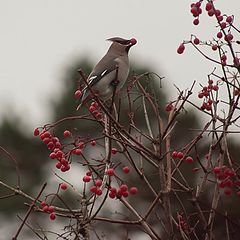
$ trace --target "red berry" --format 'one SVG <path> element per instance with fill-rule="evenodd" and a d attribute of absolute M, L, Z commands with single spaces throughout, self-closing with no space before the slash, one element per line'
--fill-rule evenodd
<path fill-rule="evenodd" d="M 181 44 L 180 45 L 177 50 L 177 52 L 178 54 L 182 54 L 183 53 L 185 49 L 185 45 L 183 43 Z"/>
<path fill-rule="evenodd" d="M 92 107 L 93 105 L 96 109 L 98 107 L 98 103 L 95 101 L 94 100 L 91 104 Z"/>
<path fill-rule="evenodd" d="M 95 186 L 100 187 L 102 184 L 102 180 L 99 179 L 95 181 Z"/>
<path fill-rule="evenodd" d="M 207 111 L 211 111 L 212 107 L 211 105 L 207 103 L 205 107 Z"/>
<path fill-rule="evenodd" d="M 49 142 L 47 145 L 48 149 L 52 151 L 53 150 L 55 146 L 53 142 Z"/>
<path fill-rule="evenodd" d="M 122 197 L 122 192 L 119 188 L 116 194 L 118 198 L 119 196 L 119 198 Z"/>
<path fill-rule="evenodd" d="M 196 2 L 195 5 L 198 9 L 199 8 L 201 7 L 201 2 Z"/>
<path fill-rule="evenodd" d="M 197 38 L 195 38 L 193 42 L 194 42 L 195 45 L 198 45 L 200 42 L 201 41 Z"/>
<path fill-rule="evenodd" d="M 106 172 L 107 175 L 112 176 L 114 175 L 114 169 L 113 168 L 109 168 Z"/>
<path fill-rule="evenodd" d="M 45 205 L 42 209 L 44 212 L 48 212 L 49 210 L 47 209 L 49 209 L 48 205 Z"/>
<path fill-rule="evenodd" d="M 83 178 L 83 182 L 86 182 L 84 183 L 89 182 L 91 181 L 91 177 L 90 176 L 86 176 L 86 174 Z"/>
<path fill-rule="evenodd" d="M 229 33 L 223 38 L 227 41 L 232 41 L 233 39 L 233 35 L 230 33 Z"/>
<path fill-rule="evenodd" d="M 219 22 L 223 21 L 223 16 L 221 15 L 219 16 L 217 16 L 217 18 Z"/>
<path fill-rule="evenodd" d="M 226 22 L 222 22 L 220 25 L 221 29 L 225 29 L 227 25 Z"/>
<path fill-rule="evenodd" d="M 95 193 L 96 193 L 97 189 L 97 187 L 96 186 L 92 186 L 91 188 L 90 186 L 90 192 Z"/>
<path fill-rule="evenodd" d="M 213 101 L 214 100 L 209 99 L 208 102 L 209 105 L 212 105 Z"/>
<path fill-rule="evenodd" d="M 124 166 L 126 167 L 123 167 L 123 171 L 126 175 L 127 174 L 130 172 L 130 168 L 128 166 Z"/>
<path fill-rule="evenodd" d="M 206 97 L 209 96 L 209 92 L 207 91 L 205 91 L 201 93 Z"/>
<path fill-rule="evenodd" d="M 226 61 L 221 61 L 221 64 L 224 66 L 226 66 Z"/>
<path fill-rule="evenodd" d="M 97 119 L 101 119 L 102 117 L 102 113 L 101 112 L 97 112 L 96 111 L 95 116 Z"/>
<path fill-rule="evenodd" d="M 218 45 L 214 44 L 213 46 L 212 44 L 212 50 L 215 51 L 218 49 Z"/>
<path fill-rule="evenodd" d="M 60 187 L 62 190 L 66 190 L 67 188 L 67 184 L 66 183 L 62 183 L 61 182 Z"/>
<path fill-rule="evenodd" d="M 43 141 L 44 144 L 47 144 L 52 141 L 51 140 L 50 138 L 44 138 Z"/>
<path fill-rule="evenodd" d="M 67 130 L 65 130 L 63 134 L 64 137 L 68 137 L 71 136 L 71 132 Z"/>
<path fill-rule="evenodd" d="M 128 186 L 126 184 L 122 184 L 120 187 L 120 189 L 123 193 L 124 192 L 128 190 Z"/>
<path fill-rule="evenodd" d="M 40 139 L 49 138 L 51 137 L 51 133 L 47 131 L 43 131 L 45 132 L 42 132 L 40 136 L 42 138 Z"/>
<path fill-rule="evenodd" d="M 214 14 L 214 11 L 215 10 L 211 9 L 208 11 L 208 14 L 211 18 Z"/>
<path fill-rule="evenodd" d="M 82 152 L 81 149 L 78 148 L 76 149 L 72 152 L 76 155 L 81 155 Z"/>
<path fill-rule="evenodd" d="M 117 189 L 115 187 L 111 187 L 110 190 L 110 192 L 112 192 L 116 194 L 117 193 Z"/>
<path fill-rule="evenodd" d="M 91 143 L 92 146 L 95 146 L 96 145 L 96 141 L 94 140 L 92 140 Z"/>
<path fill-rule="evenodd" d="M 223 35 L 222 32 L 218 32 L 217 35 L 217 36 L 219 39 L 222 38 Z"/>
<path fill-rule="evenodd" d="M 102 195 L 102 190 L 98 188 L 97 187 L 96 194 L 97 195 L 99 196 Z"/>
<path fill-rule="evenodd" d="M 89 110 L 91 113 L 95 111 L 96 109 L 97 108 L 91 105 L 89 108 Z"/>
<path fill-rule="evenodd" d="M 219 174 L 221 171 L 221 167 L 215 167 L 213 170 L 213 171 L 215 174 Z"/>
<path fill-rule="evenodd" d="M 174 104 L 170 103 L 166 105 L 165 109 L 168 113 L 169 112 L 173 109 L 173 105 Z"/>
<path fill-rule="evenodd" d="M 35 129 L 34 130 L 34 136 L 38 136 L 40 133 L 39 129 L 37 128 Z"/>
<path fill-rule="evenodd" d="M 55 210 L 53 206 L 49 206 L 48 209 L 48 211 L 49 213 L 53 213 Z"/>
<path fill-rule="evenodd" d="M 218 91 L 219 88 L 218 85 L 214 85 L 213 88 L 214 91 Z"/>
<path fill-rule="evenodd" d="M 83 149 L 85 147 L 85 143 L 82 141 L 78 143 L 78 147 L 81 149 Z"/>
<path fill-rule="evenodd" d="M 172 153 L 172 157 L 175 158 L 177 158 L 178 152 L 177 151 L 173 151 Z"/>
<path fill-rule="evenodd" d="M 215 11 L 215 15 L 218 16 L 222 15 L 221 14 L 221 11 L 217 9 Z"/>
<path fill-rule="evenodd" d="M 127 196 L 128 198 L 129 192 L 128 191 L 124 191 L 123 193 L 122 191 L 122 196 L 126 198 Z"/>
<path fill-rule="evenodd" d="M 182 159 L 184 155 L 182 152 L 178 152 L 177 154 L 177 158 Z"/>
<path fill-rule="evenodd" d="M 217 176 L 217 177 L 219 180 L 223 180 L 226 179 L 226 175 L 222 172 L 220 172 Z"/>
<path fill-rule="evenodd" d="M 42 201 L 41 204 L 42 208 L 48 205 L 47 204 L 45 201 L 44 201 Z"/>
<path fill-rule="evenodd" d="M 198 16 L 198 9 L 195 5 L 191 8 L 191 12 L 194 16 Z"/>
<path fill-rule="evenodd" d="M 60 142 L 56 142 L 55 145 L 55 147 L 59 148 L 63 147 L 62 146 Z"/>
<path fill-rule="evenodd" d="M 53 153 L 50 153 L 49 157 L 52 159 L 58 158 L 57 157 L 56 153 L 52 152 Z"/>
<path fill-rule="evenodd" d="M 225 170 L 224 169 L 224 174 L 229 177 L 232 177 L 236 175 L 234 171 L 228 168 Z"/>
<path fill-rule="evenodd" d="M 111 153 L 112 151 L 113 156 L 114 155 L 117 153 L 117 149 L 116 148 L 112 148 Z"/>
<path fill-rule="evenodd" d="M 110 198 L 114 199 L 116 197 L 116 193 L 112 192 L 110 192 L 109 195 Z"/>
<path fill-rule="evenodd" d="M 129 193 L 130 191 L 130 194 L 134 195 L 138 193 L 138 191 L 137 187 L 131 187 Z"/>
<path fill-rule="evenodd" d="M 55 153 L 56 153 L 56 157 L 59 159 L 61 159 L 64 155 L 64 153 L 60 150 L 56 150 Z"/>
<path fill-rule="evenodd" d="M 199 93 L 198 96 L 200 99 L 204 97 L 203 93 Z"/>
<path fill-rule="evenodd" d="M 62 165 L 61 162 L 58 162 L 56 165 L 57 170 L 58 169 L 61 169 Z"/>
<path fill-rule="evenodd" d="M 208 84 L 213 84 L 214 81 L 210 79 L 208 80 Z"/>
<path fill-rule="evenodd" d="M 82 95 L 82 94 L 81 90 L 76 90 L 74 94 L 76 98 L 80 98 Z"/>
<path fill-rule="evenodd" d="M 50 219 L 54 221 L 56 218 L 56 214 L 55 213 L 51 213 L 50 215 Z"/>
<path fill-rule="evenodd" d="M 203 91 L 207 91 L 208 90 L 206 86 L 204 86 L 203 89 Z"/>
<path fill-rule="evenodd" d="M 193 158 L 189 156 L 187 157 L 186 157 L 185 161 L 190 164 L 193 163 Z"/>
<path fill-rule="evenodd" d="M 61 164 L 65 166 L 67 166 L 69 163 L 67 159 L 66 158 L 62 158 L 60 161 Z"/>
<path fill-rule="evenodd" d="M 200 24 L 199 23 L 199 19 L 197 18 L 193 20 L 193 24 L 196 25 Z"/>
<path fill-rule="evenodd" d="M 210 2 L 209 1 L 206 5 L 205 9 L 207 10 L 205 11 L 210 11 L 213 7 L 212 3 Z"/>
<path fill-rule="evenodd" d="M 225 181 L 223 181 L 218 184 L 219 188 L 225 188 L 226 184 L 225 186 Z"/>
<path fill-rule="evenodd" d="M 221 61 L 226 61 L 227 59 L 227 57 L 224 53 L 221 57 Z"/>
<path fill-rule="evenodd" d="M 228 16 L 226 19 L 226 23 L 227 21 L 230 25 L 233 21 L 233 17 L 232 16 Z"/>
<path fill-rule="evenodd" d="M 61 167 L 61 171 L 64 172 L 68 171 L 69 169 L 70 171 L 70 165 L 62 165 Z"/>

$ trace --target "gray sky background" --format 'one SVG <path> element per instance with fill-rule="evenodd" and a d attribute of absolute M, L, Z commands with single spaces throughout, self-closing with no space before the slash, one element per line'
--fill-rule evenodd
<path fill-rule="evenodd" d="M 106 0 L 98 1 L 90 0 L 86 1 L 80 0 L 23 0 L 19 1 L 9 0 L 0 0 L 0 97 L 0 116 L 15 112 L 27 121 L 31 127 L 38 126 L 45 123 L 49 120 L 49 108 L 48 104 L 49 98 L 54 99 L 61 93 L 61 77 L 67 63 L 77 57 L 87 57 L 94 62 L 98 61 L 106 51 L 110 44 L 104 40 L 110 37 L 117 36 L 128 38 L 135 37 L 139 43 L 131 49 L 130 60 L 152 68 L 159 74 L 166 77 L 162 85 L 175 96 L 175 90 L 172 84 L 177 84 L 180 88 L 185 89 L 196 79 L 200 82 L 206 81 L 206 74 L 212 71 L 213 66 L 194 51 L 192 47 L 188 46 L 185 54 L 180 56 L 176 54 L 176 49 L 181 41 L 189 39 L 191 34 L 195 34 L 202 40 L 212 39 L 213 34 L 217 32 L 215 19 L 207 17 L 205 11 L 201 17 L 199 28 L 192 25 L 193 18 L 189 12 L 191 1 L 187 0 L 168 1 L 154 0 Z M 222 12 L 235 15 L 235 22 L 239 22 L 240 0 L 219 0 L 215 2 Z"/>

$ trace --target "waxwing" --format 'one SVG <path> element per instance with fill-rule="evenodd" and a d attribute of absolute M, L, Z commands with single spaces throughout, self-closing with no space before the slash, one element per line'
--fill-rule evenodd
<path fill-rule="evenodd" d="M 133 38 L 129 40 L 118 37 L 114 37 L 106 40 L 113 42 L 112 43 L 104 57 L 99 61 L 90 74 L 87 80 L 88 84 L 94 92 L 101 100 L 105 101 L 112 97 L 114 91 L 118 92 L 123 86 L 128 76 L 129 72 L 129 64 L 128 53 L 130 48 L 137 43 L 137 39 Z M 92 98 L 91 90 L 86 85 L 82 91 L 81 102 L 77 109 L 78 110 L 81 106 L 83 104 Z"/>

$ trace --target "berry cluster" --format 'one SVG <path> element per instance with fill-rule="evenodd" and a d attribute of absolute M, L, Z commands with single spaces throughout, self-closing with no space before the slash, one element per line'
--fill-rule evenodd
<path fill-rule="evenodd" d="M 124 197 L 125 198 L 129 196 L 129 194 L 130 194 L 134 195 L 138 193 L 138 191 L 137 187 L 132 187 L 129 189 L 128 185 L 124 184 L 121 184 L 118 189 L 114 187 L 110 187 L 109 192 L 109 196 L 112 200 L 113 199 Z"/>
<path fill-rule="evenodd" d="M 183 159 L 184 155 L 184 153 L 180 151 L 181 152 L 173 151 L 172 154 L 172 158 L 177 159 Z M 186 156 L 184 159 L 185 162 L 190 164 L 193 163 L 193 158 L 190 156 Z"/>
<path fill-rule="evenodd" d="M 138 193 L 138 191 L 137 187 L 133 187 L 129 188 L 128 185 L 124 184 L 121 184 L 118 189 L 114 187 L 110 186 L 103 186 L 103 184 L 102 180 L 97 178 L 97 179 L 92 176 L 92 172 L 90 171 L 88 171 L 83 178 L 83 182 L 86 183 L 88 183 L 92 181 L 93 184 L 89 189 L 90 192 L 95 194 L 99 196 L 103 194 L 102 189 L 106 187 L 109 191 L 109 198 L 114 199 L 114 198 L 127 197 L 131 194 L 134 195 Z M 113 168 L 109 168 L 106 170 L 106 174 L 110 177 L 116 176 L 115 175 L 115 169 Z M 123 173 L 127 174 L 130 172 L 130 168 L 128 166 L 124 166 L 122 169 Z"/>
<path fill-rule="evenodd" d="M 83 150 L 86 144 L 82 141 L 75 143 L 75 147 L 73 149 L 69 150 L 65 153 L 63 150 L 63 147 L 59 139 L 60 138 L 55 137 L 51 132 L 44 130 L 40 133 L 39 129 L 37 127 L 34 131 L 34 136 L 39 136 L 43 143 L 47 145 L 47 147 L 51 152 L 49 155 L 50 159 L 57 160 L 56 167 L 56 168 L 61 170 L 63 172 L 69 171 L 70 169 L 70 161 L 69 161 L 71 154 L 77 155 L 81 155 Z M 65 130 L 62 135 L 66 138 L 67 138 L 73 135 L 72 134 L 69 130 Z M 94 139 L 91 144 L 93 145 L 97 143 Z"/>
<path fill-rule="evenodd" d="M 99 105 L 96 101 L 93 101 L 90 106 L 89 108 L 89 112 L 91 112 L 94 116 L 95 118 L 100 120 L 101 118 L 102 120 L 102 114 L 100 110 Z"/>
<path fill-rule="evenodd" d="M 41 207 L 43 212 L 48 213 L 51 220 L 55 220 L 56 218 L 55 210 L 53 206 L 50 206 L 44 201 L 41 202 Z"/>
<path fill-rule="evenodd" d="M 240 180 L 237 176 L 236 178 L 236 172 L 226 166 L 223 166 L 219 167 L 215 167 L 213 170 L 214 174 L 215 174 L 218 181 L 218 187 L 224 189 L 224 193 L 227 195 L 231 195 L 233 191 L 233 189 L 234 185 L 237 189 L 237 195 L 240 196 L 240 189 L 239 191 L 240 185 Z"/>
<path fill-rule="evenodd" d="M 214 101 L 213 98 L 213 93 L 214 91 L 217 92 L 219 88 L 217 84 L 214 84 L 214 81 L 210 79 L 208 81 L 208 85 L 203 87 L 201 91 L 201 92 L 198 93 L 198 97 L 201 99 L 203 99 L 203 104 L 202 102 L 201 109 L 204 110 L 211 111 L 212 109 L 212 105 Z"/>
<path fill-rule="evenodd" d="M 198 25 L 199 23 L 199 16 L 202 14 L 201 1 L 194 3 L 191 4 L 191 10 L 190 10 L 194 18 L 195 18 L 193 22 L 194 25 Z"/>
<path fill-rule="evenodd" d="M 213 1 L 206 2 L 205 9 L 209 17 L 216 16 L 218 21 L 221 22 L 223 20 L 223 16 L 221 15 L 221 11 L 215 8 L 212 2 Z M 199 17 L 202 13 L 203 12 L 201 7 L 202 1 L 197 1 L 199 2 L 193 3 L 191 5 L 191 9 L 190 11 L 194 18 L 195 18 L 193 22 L 194 25 L 198 25 L 199 23 Z M 228 19 L 231 23 L 230 19 L 231 18 Z"/>
<path fill-rule="evenodd" d="M 211 46 L 213 51 L 215 51 L 219 48 L 224 45 L 224 42 L 219 41 L 223 39 L 229 44 L 232 43 L 234 39 L 234 37 L 231 31 L 233 28 L 233 20 L 234 20 L 233 16 L 228 16 L 224 14 L 222 14 L 220 10 L 215 8 L 215 7 L 212 1 L 208 1 L 206 4 L 205 9 L 209 17 L 215 16 L 218 24 L 219 30 L 216 35 L 216 43 L 210 43 Z M 199 17 L 202 13 L 203 12 L 201 6 L 203 1 L 199 1 L 191 4 L 191 13 L 195 19 L 194 18 L 193 24 L 198 26 L 199 22 Z M 227 57 L 224 52 L 223 49 L 219 49 L 221 50 L 220 63 L 224 66 L 228 65 L 227 64 Z M 238 68 L 240 67 L 240 58 L 235 55 L 233 57 L 233 66 L 234 66 Z M 182 42 L 184 43 L 181 43 L 177 50 L 177 54 L 182 54 L 184 51 L 186 42 Z M 191 43 L 197 45 L 201 42 L 200 41 L 196 36 Z"/>

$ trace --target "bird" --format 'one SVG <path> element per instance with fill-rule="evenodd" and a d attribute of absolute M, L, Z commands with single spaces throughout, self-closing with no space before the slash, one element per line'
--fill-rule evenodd
<path fill-rule="evenodd" d="M 82 91 L 82 95 L 80 99 L 81 103 L 78 105 L 77 110 L 79 110 L 84 103 L 93 98 L 91 90 L 104 102 L 112 97 L 114 93 L 117 93 L 123 86 L 128 76 L 129 72 L 129 62 L 128 53 L 131 47 L 135 45 L 138 41 L 134 38 L 128 39 L 124 39 L 120 37 L 113 37 L 106 40 L 112 42 L 107 52 L 99 62 L 95 66 L 90 74 L 87 79 L 87 84 Z"/>

